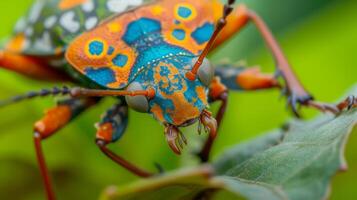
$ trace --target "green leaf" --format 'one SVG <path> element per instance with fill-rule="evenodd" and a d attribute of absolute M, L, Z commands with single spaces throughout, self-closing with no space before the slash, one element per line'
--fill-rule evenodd
<path fill-rule="evenodd" d="M 102 200 L 116 199 L 125 200 L 134 199 L 138 200 L 143 199 L 178 199 L 193 200 L 214 197 L 218 200 L 219 196 L 211 196 L 216 192 L 228 194 L 237 198 L 243 197 L 252 200 L 264 199 L 269 200 L 297 199 L 311 200 L 324 199 L 328 196 L 330 179 L 340 170 L 346 170 L 347 165 L 343 155 L 345 144 L 350 133 L 357 123 L 357 108 L 346 112 L 337 117 L 326 114 L 308 122 L 300 121 L 294 121 L 288 124 L 285 129 L 271 132 L 251 141 L 236 146 L 228 150 L 216 161 L 212 164 L 216 175 L 211 174 L 209 167 L 204 166 L 189 170 L 170 173 L 150 179 L 140 181 L 129 186 L 119 187 L 112 187 L 103 194 Z"/>
<path fill-rule="evenodd" d="M 220 179 L 223 180 L 230 191 L 239 193 L 249 199 L 261 199 L 256 196 L 258 192 L 254 187 L 258 186 L 262 187 L 275 194 L 274 196 L 265 197 L 264 199 L 303 199 L 310 200 L 323 199 L 329 193 L 329 183 L 331 178 L 337 171 L 346 169 L 346 163 L 343 156 L 344 145 L 350 132 L 357 122 L 357 113 L 355 108 L 353 111 L 348 112 L 334 119 L 329 118 L 319 119 L 317 124 L 316 121 L 305 123 L 293 123 L 291 130 L 288 131 L 283 141 L 279 144 L 263 152 L 256 154 L 250 159 L 240 164 L 225 171 Z M 252 186 L 252 188 L 246 188 L 247 185 Z M 244 184 L 242 188 L 241 184 Z"/>
<path fill-rule="evenodd" d="M 151 200 L 167 199 L 174 200 L 194 199 L 195 196 L 199 195 L 200 191 L 203 191 L 210 187 L 217 185 L 217 187 L 222 183 L 214 183 L 214 180 L 212 178 L 213 172 L 213 168 L 206 166 L 202 166 L 195 169 L 185 169 L 154 178 L 139 181 L 139 182 L 123 187 L 109 187 L 102 196 L 103 200 L 111 199 L 136 200 L 140 199 Z"/>

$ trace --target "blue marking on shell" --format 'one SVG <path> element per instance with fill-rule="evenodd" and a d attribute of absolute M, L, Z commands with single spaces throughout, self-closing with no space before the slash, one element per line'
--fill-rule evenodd
<path fill-rule="evenodd" d="M 174 20 L 174 23 L 177 25 L 179 25 L 181 22 L 177 20 Z"/>
<path fill-rule="evenodd" d="M 197 79 L 194 81 L 190 81 L 186 79 L 185 82 L 186 80 L 187 87 L 191 89 L 189 89 L 184 92 L 184 95 L 187 101 L 194 105 L 194 106 L 200 110 L 203 110 L 206 106 L 198 97 L 198 95 L 196 91 L 196 87 L 201 86 L 202 86 L 202 83 Z"/>
<path fill-rule="evenodd" d="M 102 54 L 104 49 L 104 44 L 102 42 L 98 41 L 92 41 L 91 43 L 90 41 L 89 47 L 89 51 L 91 55 L 96 55 L 98 56 Z"/>
<path fill-rule="evenodd" d="M 175 29 L 172 33 L 173 36 L 178 40 L 184 40 L 186 36 L 186 32 L 184 30 L 180 29 Z"/>
<path fill-rule="evenodd" d="M 178 75 L 180 74 L 176 74 L 170 81 L 165 83 L 166 82 L 160 81 L 159 84 L 159 89 L 168 95 L 172 95 L 175 92 L 181 91 L 183 88 L 182 81 L 183 83 L 183 78 Z M 167 66 L 160 66 L 160 75 L 164 77 L 168 77 L 171 73 Z"/>
<path fill-rule="evenodd" d="M 131 73 L 128 80 L 128 83 L 135 80 L 143 84 L 148 83 L 153 80 L 153 73 L 151 69 L 152 68 L 159 64 L 160 61 L 170 60 L 170 64 L 171 63 L 179 68 L 183 68 L 183 66 L 191 65 L 192 58 L 195 56 L 189 51 L 181 47 L 170 44 L 164 40 L 162 33 L 161 24 L 160 22 L 153 19 L 141 18 L 137 20 L 132 22 L 128 25 L 127 29 L 122 38 L 123 41 L 127 43 L 129 47 L 133 49 L 136 53 L 136 58 L 134 63 L 131 69 Z M 141 74 L 151 74 L 150 76 L 145 77 Z M 127 85 L 124 84 L 118 88 L 123 88 Z M 181 59 L 185 65 L 181 65 Z"/>
<path fill-rule="evenodd" d="M 185 100 L 201 111 L 206 108 L 207 105 L 199 98 L 196 89 L 198 87 L 205 87 L 198 79 L 194 81 L 190 81 L 185 78 L 185 74 L 186 70 L 184 70 L 185 66 L 191 65 L 192 61 L 192 58 L 183 56 L 168 58 L 159 62 L 154 63 L 150 65 L 150 68 L 144 72 L 139 74 L 134 80 L 141 83 L 145 87 L 153 87 L 157 92 L 155 97 L 148 102 L 151 108 L 154 106 L 160 106 L 165 122 L 172 124 L 174 124 L 172 117 L 172 113 L 176 108 L 172 100 L 166 96 L 162 96 L 162 93 L 167 95 L 171 95 L 178 92 L 183 93 Z M 164 62 L 172 65 L 179 70 L 179 74 L 174 74 L 174 78 L 170 78 L 167 82 L 160 81 L 159 84 L 155 84 L 155 72 L 158 67 L 159 69 L 160 76 L 165 77 L 172 75 L 170 69 L 166 66 L 160 65 L 160 62 Z M 183 89 L 185 85 L 186 90 Z"/>
<path fill-rule="evenodd" d="M 132 22 L 128 25 L 127 30 L 126 32 L 122 38 L 128 45 L 132 44 L 136 41 L 145 36 L 147 35 L 145 34 L 161 31 L 161 25 L 158 21 L 147 18 L 141 18 L 137 20 Z"/>
<path fill-rule="evenodd" d="M 185 19 L 190 17 L 192 14 L 192 10 L 186 7 L 180 6 L 178 10 L 178 15 L 183 18 L 185 18 Z"/>
<path fill-rule="evenodd" d="M 107 55 L 112 55 L 113 54 L 115 50 L 113 46 L 110 46 L 108 49 Z"/>
<path fill-rule="evenodd" d="M 118 54 L 112 61 L 114 65 L 118 66 L 119 67 L 123 67 L 127 64 L 128 58 L 127 56 L 122 54 Z"/>
<path fill-rule="evenodd" d="M 191 35 L 195 40 L 198 44 L 202 44 L 206 42 L 208 42 L 212 35 L 214 31 L 214 25 L 211 23 L 206 22 L 203 26 L 197 28 Z"/>
<path fill-rule="evenodd" d="M 107 85 L 116 81 L 114 72 L 111 69 L 104 67 L 96 69 L 91 67 L 87 67 L 85 71 L 86 76 L 90 78 L 90 79 L 103 86 L 107 86 Z"/>

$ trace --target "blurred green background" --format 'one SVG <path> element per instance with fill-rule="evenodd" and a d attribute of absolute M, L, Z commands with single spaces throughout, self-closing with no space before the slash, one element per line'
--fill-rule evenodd
<path fill-rule="evenodd" d="M 331 102 L 335 100 L 357 81 L 357 0 L 246 0 L 245 2 L 262 15 L 273 30 L 303 83 L 315 96 L 318 100 Z M 99 120 L 101 115 L 114 101 L 109 99 L 86 113 L 44 143 L 47 161 L 55 183 L 56 192 L 60 199 L 96 199 L 105 186 L 116 184 L 123 184 L 136 180 L 136 178 L 103 156 L 94 143 L 95 129 L 93 124 Z M 42 116 L 43 110 L 54 105 L 54 99 L 49 98 L 34 100 L 0 109 L 0 199 L 18 199 L 34 200 L 43 199 L 43 189 L 35 158 L 32 136 L 32 124 Z M 228 108 L 214 151 L 215 156 L 231 145 L 253 137 L 265 131 L 280 126 L 292 116 L 286 109 L 284 99 L 279 100 L 279 91 L 265 91 L 252 93 L 239 93 L 231 92 Z M 148 115 L 131 112 L 128 130 L 122 140 L 111 146 L 116 152 L 151 170 L 155 170 L 153 163 L 158 162 L 169 171 L 183 165 L 194 165 L 189 153 L 198 148 L 198 143 L 204 138 L 196 136 L 195 127 L 184 130 L 190 140 L 190 151 L 187 147 L 185 155 L 178 157 L 171 152 L 163 136 L 163 127 Z M 265 71 L 273 71 L 274 62 L 254 26 L 250 25 L 246 30 L 217 51 L 211 58 L 216 62 L 228 59 L 233 62 L 244 60 L 250 65 L 260 64 Z M 356 183 L 357 177 L 357 135 L 353 134 L 347 148 L 347 159 L 350 167 L 348 172 L 338 174 L 334 179 L 332 186 L 332 199 L 357 199 Z M 30 90 L 53 86 L 51 84 L 29 80 L 13 73 L 0 70 L 0 97 L 3 98 Z M 32 2 L 32 0 L 1 1 L 0 22 L 0 38 L 10 37 L 12 28 L 17 19 L 23 14 Z M 304 109 L 303 114 L 308 117 L 314 116 L 316 112 Z M 217 104 L 211 108 L 217 110 Z"/>

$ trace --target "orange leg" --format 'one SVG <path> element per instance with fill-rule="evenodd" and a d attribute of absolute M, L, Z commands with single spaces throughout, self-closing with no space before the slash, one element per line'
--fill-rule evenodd
<path fill-rule="evenodd" d="M 21 74 L 28 77 L 40 80 L 51 81 L 65 81 L 69 80 L 68 76 L 64 73 L 60 71 L 50 67 L 42 62 L 37 58 L 9 52 L 0 50 L 0 68 L 4 68 Z"/>
<path fill-rule="evenodd" d="M 259 67 L 242 67 L 226 64 L 221 65 L 217 65 L 215 72 L 216 76 L 220 77 L 220 79 L 224 85 L 228 87 L 228 89 L 233 90 L 257 90 L 275 88 L 282 88 L 275 76 L 271 74 L 262 73 Z"/>
<path fill-rule="evenodd" d="M 250 21 L 254 23 L 258 29 L 275 59 L 276 63 L 277 71 L 277 75 L 280 75 L 285 81 L 286 85 L 283 91 L 288 97 L 288 102 L 292 108 L 296 116 L 299 116 L 297 109 L 297 103 L 307 106 L 313 107 L 321 111 L 326 112 L 330 112 L 338 114 L 343 110 L 347 108 L 351 108 L 356 106 L 356 102 L 355 97 L 350 97 L 346 100 L 336 105 L 327 104 L 325 103 L 315 102 L 313 98 L 305 89 L 302 85 L 293 71 L 280 46 L 268 27 L 262 19 L 253 11 L 248 9 L 245 5 L 241 5 L 240 7 L 227 18 L 226 24 L 226 28 L 222 30 L 221 34 L 217 39 L 216 45 L 217 45 L 223 42 L 240 30 Z M 227 13 L 230 13 L 230 10 L 225 10 L 223 16 Z M 231 6 L 235 0 L 230 0 Z M 243 82 L 247 82 L 243 80 Z"/>
<path fill-rule="evenodd" d="M 89 98 L 85 99 L 71 99 L 59 102 L 58 106 L 47 111 L 45 115 L 42 119 L 35 123 L 34 128 L 34 141 L 37 159 L 40 170 L 45 188 L 47 197 L 48 200 L 54 200 L 55 198 L 54 191 L 52 186 L 48 169 L 46 165 L 41 143 L 43 140 L 51 136 L 67 124 L 74 118 L 79 114 L 96 103 L 99 99 L 92 99 Z"/>
<path fill-rule="evenodd" d="M 123 167 L 134 174 L 141 177 L 149 177 L 153 175 L 153 174 L 147 171 L 140 168 L 121 157 L 117 155 L 106 146 L 109 144 L 115 142 L 120 139 L 123 135 L 127 126 L 128 120 L 128 107 L 124 101 L 117 104 L 104 115 L 102 120 L 98 125 L 98 129 L 96 137 L 96 143 L 102 152 L 109 158 L 119 165 Z"/>
<path fill-rule="evenodd" d="M 276 61 L 277 74 L 281 75 L 285 81 L 286 85 L 286 91 L 288 96 L 288 100 L 294 112 L 297 114 L 297 103 L 307 105 L 314 98 L 307 92 L 298 79 L 289 64 L 289 63 L 280 46 L 266 24 L 254 11 L 250 10 L 245 6 L 241 5 L 235 10 L 237 11 L 231 13 L 231 9 L 224 9 L 223 16 L 227 16 L 228 13 L 230 15 L 225 18 L 221 18 L 218 23 L 225 25 L 225 29 L 221 28 L 221 34 L 217 37 L 216 46 L 225 41 L 248 24 L 248 22 L 252 22 L 255 24 L 262 36 Z M 235 1 L 231 0 L 229 5 L 232 6 Z"/>

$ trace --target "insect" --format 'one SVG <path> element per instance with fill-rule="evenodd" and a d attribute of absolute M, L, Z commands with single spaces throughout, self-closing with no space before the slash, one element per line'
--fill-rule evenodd
<path fill-rule="evenodd" d="M 315 102 L 296 77 L 277 42 L 262 19 L 243 4 L 234 8 L 234 0 L 223 3 L 217 0 L 159 0 L 148 2 L 140 0 L 49 0 L 35 3 L 26 18 L 21 19 L 15 29 L 15 34 L 0 53 L 0 66 L 32 78 L 62 82 L 71 81 L 79 86 L 72 88 L 66 87 L 47 89 L 14 97 L 0 103 L 4 105 L 40 96 L 66 96 L 53 108 L 48 110 L 43 118 L 34 124 L 34 140 L 37 157 L 48 199 L 56 199 L 54 194 L 41 145 L 42 141 L 50 137 L 80 114 L 96 104 L 104 97 L 115 97 L 119 102 L 107 111 L 97 126 L 96 143 L 103 153 L 115 162 L 138 176 L 149 177 L 155 174 L 138 167 L 111 151 L 107 145 L 120 139 L 124 134 L 128 121 L 128 108 L 150 114 L 163 125 L 167 142 L 174 153 L 180 154 L 187 140 L 179 128 L 199 122 L 199 132 L 204 131 L 208 133 L 208 138 L 198 156 L 204 162 L 208 161 L 211 148 L 215 139 L 227 105 L 229 90 L 253 90 L 273 88 L 282 88 L 294 113 L 298 115 L 297 108 L 298 104 L 336 113 L 356 105 L 356 99 L 352 96 L 337 105 L 333 105 Z M 277 74 L 264 74 L 257 68 L 244 68 L 231 65 L 213 65 L 206 57 L 211 51 L 237 33 L 249 22 L 253 22 L 257 27 L 276 61 Z M 221 105 L 215 118 L 207 108 L 209 104 L 220 100 Z M 285 85 L 279 82 L 280 77 L 284 80 Z"/>

